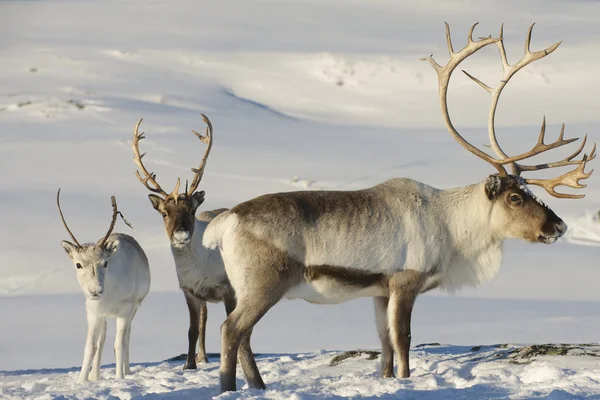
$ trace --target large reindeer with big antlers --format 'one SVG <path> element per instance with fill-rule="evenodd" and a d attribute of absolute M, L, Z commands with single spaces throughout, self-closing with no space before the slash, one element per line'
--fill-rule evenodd
<path fill-rule="evenodd" d="M 175 263 L 179 285 L 184 294 L 189 311 L 188 352 L 184 369 L 196 369 L 196 362 L 208 362 L 205 347 L 205 335 L 207 316 L 206 302 L 224 302 L 227 314 L 235 308 L 235 297 L 226 275 L 222 259 L 218 251 L 210 250 L 202 246 L 202 237 L 209 222 L 216 216 L 227 209 L 219 209 L 202 212 L 196 217 L 196 210 L 204 201 L 204 191 L 196 191 L 200 183 L 213 142 L 213 128 L 209 119 L 202 113 L 202 117 L 207 126 L 205 137 L 196 131 L 191 131 L 202 141 L 208 145 L 198 168 L 192 168 L 194 175 L 190 188 L 186 183 L 185 193 L 179 193 L 180 181 L 178 177 L 174 190 L 170 194 L 164 191 L 156 180 L 156 174 L 149 172 L 141 161 L 145 154 L 140 154 L 139 141 L 145 138 L 144 133 L 138 132 L 142 119 L 137 122 L 132 143 L 134 160 L 138 167 L 136 176 L 152 194 L 148 196 L 153 206 L 163 217 L 164 228 L 170 243 L 171 250 Z M 242 347 L 242 364 L 246 370 L 256 369 L 248 340 Z M 197 358 L 195 351 L 197 342 L 199 342 L 199 350 Z"/>
<path fill-rule="evenodd" d="M 552 196 L 562 198 L 579 198 L 584 196 L 555 192 L 557 186 L 586 187 L 578 182 L 592 175 L 585 172 L 586 163 L 595 157 L 595 146 L 591 153 L 575 160 L 584 147 L 586 139 L 575 152 L 561 161 L 536 165 L 523 165 L 518 162 L 570 143 L 578 139 L 564 139 L 562 129 L 557 141 L 545 143 L 545 122 L 533 149 L 520 155 L 509 156 L 500 148 L 495 134 L 494 117 L 500 94 L 513 75 L 528 64 L 553 52 L 559 43 L 541 51 L 530 52 L 531 26 L 527 36 L 524 57 L 514 65 L 508 64 L 502 37 L 474 40 L 471 27 L 466 47 L 458 51 L 453 49 L 448 25 L 445 26 L 450 59 L 444 67 L 427 57 L 438 76 L 441 111 L 448 131 L 465 149 L 493 166 L 498 171 L 479 183 L 447 190 L 441 190 L 406 178 L 389 180 L 371 188 L 355 191 L 314 191 L 268 194 L 240 204 L 216 217 L 205 231 L 203 243 L 210 248 L 220 247 L 227 274 L 237 297 L 237 306 L 222 325 L 221 388 L 222 392 L 236 389 L 236 360 L 239 343 L 250 336 L 255 325 L 270 308 L 283 298 L 301 298 L 313 303 L 337 303 L 361 297 L 374 297 L 377 328 L 382 346 L 382 377 L 393 377 L 393 351 L 399 356 L 399 377 L 409 377 L 410 324 L 413 305 L 418 295 L 434 288 L 453 290 L 466 286 L 473 286 L 493 278 L 500 269 L 503 241 L 508 238 L 519 238 L 530 242 L 553 243 L 566 232 L 567 226 L 553 211 L 530 192 L 527 185 L 541 186 Z M 505 73 L 495 89 L 466 74 L 492 95 L 488 126 L 489 139 L 496 158 L 469 144 L 453 126 L 447 107 L 447 90 L 451 74 L 462 61 L 482 48 L 494 44 L 498 47 Z M 524 179 L 520 173 L 571 165 L 577 166 L 572 170 L 553 179 Z M 258 371 L 254 371 L 255 378 L 248 381 L 251 388 L 266 388 Z M 506 166 L 512 167 L 512 174 L 507 173 Z"/>
<path fill-rule="evenodd" d="M 95 243 L 80 244 L 67 225 L 60 206 L 60 188 L 57 193 L 57 205 L 63 223 L 74 243 L 62 240 L 61 244 L 76 267 L 77 278 L 86 297 L 86 309 L 88 324 L 88 330 L 84 353 L 83 363 L 78 382 L 94 381 L 100 379 L 100 363 L 107 330 L 106 317 L 116 318 L 116 334 L 114 347 L 116 359 L 116 378 L 123 378 L 125 374 L 130 374 L 129 363 L 131 324 L 138 309 L 149 290 L 151 281 L 148 260 L 143 250 L 133 237 L 120 233 L 112 233 L 119 213 L 114 195 L 112 199 L 113 214 L 109 229 L 105 236 Z"/>

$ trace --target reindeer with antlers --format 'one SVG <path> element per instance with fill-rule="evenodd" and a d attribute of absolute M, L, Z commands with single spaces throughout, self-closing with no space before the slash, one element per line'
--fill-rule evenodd
<path fill-rule="evenodd" d="M 125 374 L 130 374 L 129 359 L 131 324 L 137 311 L 150 288 L 150 274 L 148 260 L 143 250 L 133 237 L 119 233 L 112 233 L 118 215 L 122 216 L 118 210 L 115 197 L 111 196 L 113 211 L 112 220 L 107 234 L 97 242 L 80 244 L 67 225 L 60 206 L 60 188 L 57 193 L 57 205 L 63 223 L 74 243 L 62 240 L 61 244 L 76 267 L 77 278 L 86 298 L 86 308 L 88 327 L 83 363 L 78 382 L 94 381 L 100 379 L 100 363 L 106 335 L 106 317 L 116 317 L 116 335 L 114 347 L 116 359 L 116 378 L 123 378 Z"/>
<path fill-rule="evenodd" d="M 145 138 L 144 133 L 138 132 L 142 119 L 136 124 L 132 144 L 135 162 L 139 170 L 135 172 L 137 177 L 152 194 L 148 196 L 153 206 L 163 217 L 164 228 L 168 238 L 175 263 L 179 285 L 184 294 L 189 311 L 188 352 L 184 369 L 196 369 L 196 362 L 208 362 L 205 347 L 205 338 L 207 315 L 206 302 L 224 302 L 227 314 L 235 308 L 235 297 L 226 275 L 222 259 L 218 251 L 210 250 L 202 246 L 202 238 L 209 221 L 227 209 L 219 209 L 203 212 L 195 216 L 197 209 L 204 201 L 204 191 L 196 191 L 201 180 L 213 142 L 213 129 L 210 120 L 202 113 L 202 117 L 207 126 L 205 137 L 194 130 L 192 132 L 202 141 L 208 145 L 198 168 L 191 168 L 195 175 L 188 190 L 187 180 L 185 193 L 179 193 L 180 179 L 178 178 L 174 190 L 170 194 L 164 191 L 156 180 L 156 174 L 148 172 L 142 161 L 145 154 L 140 154 L 139 141 Z M 249 342 L 242 346 L 242 363 L 245 369 L 251 371 L 255 367 Z M 199 342 L 199 350 L 196 358 L 196 342 Z"/>
<path fill-rule="evenodd" d="M 377 328 L 382 346 L 382 377 L 393 377 L 393 352 L 399 356 L 399 377 L 409 377 L 409 358 L 411 313 L 416 298 L 419 294 L 435 288 L 450 290 L 476 285 L 494 277 L 500 268 L 504 240 L 511 237 L 550 245 L 566 232 L 567 226 L 553 211 L 530 192 L 527 185 L 541 186 L 552 196 L 562 198 L 579 198 L 584 196 L 556 192 L 555 188 L 561 185 L 583 189 L 579 181 L 590 176 L 585 170 L 586 164 L 595 157 L 595 145 L 590 155 L 574 160 L 584 148 L 585 139 L 577 151 L 559 162 L 536 165 L 523 165 L 516 163 L 536 155 L 568 144 L 577 139 L 564 139 L 564 128 L 555 142 L 545 144 L 545 122 L 536 144 L 529 152 L 509 157 L 501 149 L 496 139 L 494 117 L 500 94 L 510 79 L 518 70 L 554 51 L 559 43 L 539 52 L 530 52 L 531 27 L 527 36 L 524 57 L 514 65 L 508 65 L 502 37 L 473 40 L 474 25 L 470 31 L 467 45 L 458 52 L 453 49 L 449 28 L 445 25 L 450 60 L 442 67 L 430 57 L 426 58 L 437 71 L 442 114 L 448 131 L 463 147 L 495 168 L 498 172 L 475 184 L 443 191 L 410 179 L 392 179 L 371 188 L 355 191 L 311 191 L 269 194 L 240 204 L 216 217 L 205 231 L 203 243 L 210 248 L 219 247 L 229 279 L 237 297 L 237 306 L 222 325 L 221 388 L 222 392 L 236 389 L 236 363 L 238 348 L 242 341 L 248 341 L 254 326 L 270 308 L 283 298 L 301 298 L 313 303 L 337 303 L 361 297 L 374 297 Z M 488 126 L 491 147 L 498 157 L 491 156 L 467 142 L 452 125 L 447 105 L 447 89 L 452 72 L 465 59 L 482 48 L 494 44 L 499 47 L 504 73 L 500 83 L 495 89 L 468 75 L 492 95 Z M 553 179 L 523 179 L 520 172 L 575 165 L 575 169 Z M 251 388 L 265 388 L 257 369 L 248 383 Z M 505 166 L 511 166 L 513 174 L 508 174 Z"/>

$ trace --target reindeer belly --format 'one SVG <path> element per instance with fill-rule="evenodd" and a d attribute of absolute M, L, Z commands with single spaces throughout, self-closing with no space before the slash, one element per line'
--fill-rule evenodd
<path fill-rule="evenodd" d="M 384 274 L 367 272 L 349 268 L 321 265 L 319 266 L 310 266 L 306 267 L 304 275 L 304 281 L 290 289 L 285 295 L 286 298 L 291 299 L 300 298 L 312 303 L 321 304 L 335 304 L 363 297 L 388 296 L 387 282 L 387 278 Z"/>

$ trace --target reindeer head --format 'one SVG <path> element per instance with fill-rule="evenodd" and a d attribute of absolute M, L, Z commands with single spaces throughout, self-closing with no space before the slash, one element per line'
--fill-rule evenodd
<path fill-rule="evenodd" d="M 60 243 L 65 250 L 75 266 L 78 280 L 81 287 L 86 297 L 91 300 L 97 300 L 101 298 L 103 293 L 106 273 L 110 263 L 110 259 L 117 251 L 119 247 L 119 240 L 109 240 L 110 234 L 114 228 L 118 212 L 115 197 L 111 197 L 113 209 L 113 215 L 109 230 L 105 236 L 96 243 L 86 243 L 82 245 L 79 243 L 67 225 L 60 207 L 59 197 L 60 189 L 57 194 L 57 204 L 62 221 L 65 227 L 75 244 L 65 240 Z"/>
<path fill-rule="evenodd" d="M 511 175 L 503 176 L 496 174 L 489 176 L 483 186 L 487 197 L 492 203 L 490 221 L 493 225 L 494 230 L 501 238 L 520 238 L 530 242 L 553 243 L 566 232 L 567 226 L 552 210 L 529 190 L 523 178 Z"/>
<path fill-rule="evenodd" d="M 180 181 L 178 177 L 173 193 L 167 194 L 156 181 L 156 175 L 147 171 L 142 162 L 143 155 L 139 151 L 139 140 L 144 139 L 144 133 L 138 133 L 139 126 L 142 120 L 141 118 L 136 125 L 132 144 L 134 155 L 134 159 L 141 173 L 136 170 L 136 176 L 144 185 L 147 189 L 156 194 L 150 194 L 149 198 L 153 206 L 163 217 L 165 231 L 170 241 L 171 246 L 175 248 L 182 248 L 188 245 L 191 241 L 195 225 L 195 214 L 197 209 L 204 201 L 204 191 L 195 192 L 201 180 L 208 156 L 212 146 L 213 131 L 211 121 L 202 113 L 203 119 L 207 125 L 205 137 L 195 131 L 191 130 L 199 139 L 208 145 L 203 158 L 198 168 L 191 168 L 195 175 L 188 190 L 187 180 L 185 193 L 179 194 Z"/>
<path fill-rule="evenodd" d="M 593 171 L 585 172 L 586 163 L 595 158 L 595 143 L 589 155 L 584 154 L 580 160 L 575 159 L 582 151 L 586 144 L 587 134 L 577 150 L 561 161 L 535 165 L 522 165 L 517 162 L 576 141 L 578 138 L 564 139 L 564 123 L 557 141 L 548 144 L 544 142 L 546 126 L 545 116 L 536 145 L 530 150 L 522 154 L 510 157 L 501 149 L 496 138 L 495 127 L 495 115 L 500 95 L 514 74 L 527 65 L 548 55 L 558 48 L 560 42 L 540 51 L 530 52 L 530 44 L 533 25 L 530 26 L 525 43 L 525 54 L 522 59 L 512 65 L 508 63 L 504 44 L 502 27 L 498 38 L 487 37 L 476 41 L 473 38 L 474 25 L 469 32 L 467 45 L 459 51 L 454 51 L 448 24 L 446 24 L 446 36 L 450 59 L 445 66 L 439 65 L 431 56 L 421 59 L 429 61 L 437 73 L 441 108 L 447 129 L 458 142 L 467 150 L 495 167 L 498 173 L 489 177 L 483 185 L 488 200 L 492 202 L 490 221 L 497 235 L 502 238 L 519 238 L 532 242 L 553 243 L 566 232 L 567 226 L 557 215 L 528 189 L 527 184 L 541 186 L 551 195 L 558 198 L 581 198 L 585 196 L 555 192 L 556 186 L 567 186 L 573 188 L 586 188 L 579 181 L 590 177 Z M 482 48 L 495 43 L 499 50 L 503 69 L 503 75 L 498 85 L 492 88 L 463 70 L 463 72 L 490 94 L 492 99 L 489 112 L 488 133 L 491 148 L 499 158 L 494 158 L 466 141 L 458 132 L 453 125 L 450 118 L 447 103 L 447 94 L 450 77 L 455 68 L 465 59 Z M 525 179 L 520 176 L 522 172 L 567 166 L 576 165 L 572 170 L 552 179 Z M 506 164 L 512 167 L 512 175 L 508 174 L 505 168 Z"/>

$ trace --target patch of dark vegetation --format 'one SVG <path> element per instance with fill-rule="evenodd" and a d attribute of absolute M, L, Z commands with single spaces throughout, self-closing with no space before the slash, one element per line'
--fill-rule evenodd
<path fill-rule="evenodd" d="M 68 100 L 67 103 L 74 105 L 76 107 L 81 110 L 85 108 L 85 104 L 82 103 L 82 102 L 72 99 L 70 100 Z"/>
<path fill-rule="evenodd" d="M 38 72 L 38 68 L 35 68 L 33 67 L 29 69 L 29 72 L 35 73 Z"/>
<path fill-rule="evenodd" d="M 31 105 L 33 103 L 30 101 L 23 101 L 25 102 L 21 102 L 17 103 L 17 107 L 20 108 Z"/>
<path fill-rule="evenodd" d="M 579 356 L 585 356 L 600 357 L 600 347 L 596 345 L 586 344 L 542 344 L 538 345 L 527 346 L 519 349 L 513 349 L 512 358 L 529 359 L 540 356 L 564 356 L 568 355 Z"/>
<path fill-rule="evenodd" d="M 431 342 L 433 343 L 424 343 L 416 345 L 415 348 L 419 348 L 431 346 L 439 346 L 442 344 L 435 342 Z"/>
<path fill-rule="evenodd" d="M 379 351 L 363 350 L 351 350 L 353 351 L 348 351 L 341 353 L 337 355 L 332 358 L 329 364 L 331 366 L 336 366 L 350 358 L 362 357 L 360 356 L 366 355 L 368 360 L 374 360 L 378 358 L 381 353 Z"/>

